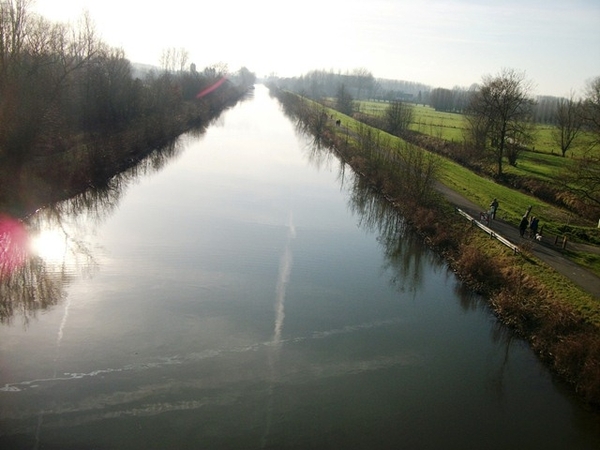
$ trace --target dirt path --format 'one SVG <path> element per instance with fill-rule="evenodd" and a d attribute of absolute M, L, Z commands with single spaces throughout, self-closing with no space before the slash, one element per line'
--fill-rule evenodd
<path fill-rule="evenodd" d="M 500 219 L 490 221 L 489 227 L 513 243 L 520 246 L 527 246 L 533 254 L 584 290 L 590 293 L 595 299 L 600 300 L 600 279 L 597 275 L 573 262 L 564 256 L 559 242 L 558 246 L 554 245 L 555 236 L 544 236 L 541 242 L 527 238 L 522 238 L 519 233 L 518 224 L 508 223 Z M 481 208 L 447 187 L 440 184 L 438 189 L 449 202 L 476 218 L 480 217 Z M 568 243 L 568 246 L 592 253 L 600 253 L 600 247 L 582 244 Z M 501 198 L 499 212 L 502 207 Z"/>

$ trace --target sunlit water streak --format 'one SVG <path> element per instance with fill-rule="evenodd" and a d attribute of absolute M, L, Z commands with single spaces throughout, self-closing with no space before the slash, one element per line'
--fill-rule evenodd
<path fill-rule="evenodd" d="M 276 345 L 280 344 L 281 340 L 281 336 L 285 314 L 284 308 L 287 286 L 290 276 L 293 260 L 291 245 L 292 240 L 296 238 L 296 231 L 293 222 L 293 217 L 290 212 L 286 245 L 280 262 L 278 279 L 276 289 L 276 298 L 275 307 L 276 315 L 274 331 L 272 342 Z"/>
<path fill-rule="evenodd" d="M 34 389 L 60 389 L 60 383 L 70 383 L 78 380 L 99 378 L 110 381 L 107 377 L 124 373 L 140 374 L 146 371 L 166 369 L 173 367 L 183 368 L 197 364 L 205 364 L 216 358 L 224 358 L 236 354 L 266 351 L 269 363 L 268 371 L 265 375 L 268 383 L 267 394 L 267 406 L 271 407 L 267 414 L 262 446 L 266 446 L 272 422 L 273 413 L 274 387 L 279 383 L 305 382 L 307 378 L 329 378 L 380 370 L 387 367 L 423 364 L 424 355 L 410 353 L 387 357 L 375 357 L 368 360 L 352 360 L 316 367 L 306 367 L 301 375 L 291 371 L 287 380 L 283 379 L 276 363 L 280 352 L 285 346 L 310 341 L 321 340 L 395 326 L 406 321 L 400 318 L 391 318 L 386 320 L 367 322 L 283 339 L 275 333 L 270 340 L 247 345 L 218 349 L 209 349 L 199 352 L 155 358 L 151 361 L 110 368 L 102 368 L 88 372 L 64 373 L 60 376 L 8 383 L 0 390 L 15 395 Z M 36 410 L 13 412 L 4 411 L 1 415 L 2 420 L 13 419 L 18 420 L 38 418 L 31 428 L 25 424 L 21 432 L 32 433 L 37 437 L 33 449 L 38 448 L 40 441 L 39 437 L 42 426 L 46 430 L 60 428 L 64 425 L 62 416 L 69 413 L 70 426 L 74 426 L 109 419 L 158 415 L 167 412 L 197 410 L 215 405 L 222 406 L 235 404 L 239 395 L 234 392 L 224 392 L 213 395 L 202 394 L 202 398 L 177 401 L 163 401 L 162 398 L 174 389 L 190 388 L 205 389 L 207 381 L 200 377 L 187 380 L 170 380 L 159 384 L 141 385 L 131 390 L 96 395 L 81 402 L 49 405 Z M 285 276 L 287 269 L 279 272 Z M 280 322 L 279 332 L 283 328 Z"/>
<path fill-rule="evenodd" d="M 272 350 L 278 348 L 274 344 L 274 339 L 249 345 L 220 349 L 210 349 L 185 355 L 175 355 L 157 358 L 152 361 L 142 363 L 128 364 L 121 367 L 107 368 L 102 368 L 89 372 L 65 372 L 60 376 L 19 381 L 5 384 L 0 391 L 17 393 L 32 388 L 39 388 L 48 383 L 59 382 L 66 382 L 89 378 L 121 372 L 137 372 L 168 367 L 178 365 L 192 364 L 230 354 L 254 352 L 264 349 Z M 304 341 L 325 339 L 342 334 L 350 334 L 373 329 L 397 325 L 404 321 L 400 318 L 393 318 L 385 320 L 376 321 L 352 325 L 337 329 L 313 332 L 309 335 L 293 337 L 279 340 L 278 344 L 280 349 L 287 344 L 304 342 Z"/>
<path fill-rule="evenodd" d="M 63 315 L 57 334 L 55 354 L 54 363 L 54 373 L 53 378 L 56 378 L 57 375 L 58 361 L 60 357 L 60 353 L 61 345 L 63 337 L 69 314 L 72 299 L 69 295 L 66 302 Z"/>
<path fill-rule="evenodd" d="M 276 364 L 281 347 L 281 338 L 285 315 L 285 300 L 287 287 L 290 277 L 293 260 L 291 245 L 292 240 L 296 238 L 296 231 L 294 226 L 292 213 L 290 211 L 287 237 L 284 251 L 280 261 L 276 291 L 276 296 L 275 309 L 276 313 L 274 331 L 272 341 L 272 347 L 268 355 L 268 360 L 270 377 L 270 381 L 267 394 L 267 401 L 265 431 L 262 440 L 261 447 L 265 447 L 270 433 L 272 421 L 273 409 L 273 395 L 274 385 L 276 381 Z"/>
<path fill-rule="evenodd" d="M 65 328 L 67 323 L 68 316 L 72 298 L 68 297 L 64 310 L 62 319 L 57 332 L 56 346 L 55 351 L 55 356 L 53 364 L 54 366 L 54 370 L 52 379 L 57 380 L 58 361 L 60 357 L 60 351 Z M 35 441 L 34 450 L 39 449 L 41 431 L 44 419 L 44 410 L 42 409 L 39 413 L 38 418 L 37 425 L 35 433 Z"/>

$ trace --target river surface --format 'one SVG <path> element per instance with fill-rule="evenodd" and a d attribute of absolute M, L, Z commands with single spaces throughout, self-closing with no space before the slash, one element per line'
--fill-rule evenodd
<path fill-rule="evenodd" d="M 525 344 L 498 325 L 482 299 L 466 291 L 446 265 L 405 228 L 402 219 L 327 150 L 314 147 L 306 136 L 301 136 L 263 86 L 257 86 L 253 97 L 225 112 L 206 132 L 184 135 L 177 144 L 113 180 L 106 188 L 42 211 L 27 223 L 32 255 L 3 279 L 2 295 L 12 299 L 13 309 L 0 323 L 0 449 L 600 449 L 600 418 L 586 409 L 545 370 Z"/>

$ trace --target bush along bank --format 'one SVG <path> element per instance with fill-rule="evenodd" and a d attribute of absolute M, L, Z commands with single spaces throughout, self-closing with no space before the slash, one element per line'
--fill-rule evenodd
<path fill-rule="evenodd" d="M 500 321 L 529 343 L 531 347 L 552 372 L 571 387 L 586 403 L 600 409 L 600 308 L 594 299 L 582 292 L 542 263 L 530 257 L 526 250 L 519 256 L 479 233 L 455 215 L 452 205 L 440 198 L 434 187 L 436 169 L 435 160 L 426 152 L 415 146 L 397 141 L 373 128 L 358 124 L 352 133 L 335 125 L 328 110 L 291 93 L 271 88 L 271 93 L 279 99 L 288 115 L 297 122 L 299 128 L 312 134 L 316 143 L 330 148 L 393 204 L 398 211 L 425 240 L 429 245 L 444 256 L 459 278 L 474 290 L 489 299 L 489 305 Z"/>

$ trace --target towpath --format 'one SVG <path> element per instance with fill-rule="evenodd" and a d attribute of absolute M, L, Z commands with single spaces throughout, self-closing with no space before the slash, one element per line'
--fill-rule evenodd
<path fill-rule="evenodd" d="M 555 236 L 544 236 L 541 242 L 528 238 L 521 238 L 517 224 L 509 223 L 499 218 L 489 222 L 490 228 L 516 245 L 526 247 L 538 258 L 550 266 L 584 290 L 588 292 L 596 299 L 600 301 L 600 278 L 592 272 L 568 259 L 562 252 L 561 242 L 554 246 Z M 461 209 L 476 218 L 480 218 L 481 208 L 456 192 L 440 184 L 438 189 L 450 203 Z M 573 243 L 567 243 L 568 248 L 574 248 L 591 253 L 600 253 L 600 247 Z M 500 205 L 498 217 L 502 216 L 501 212 L 502 204 L 500 198 Z"/>

